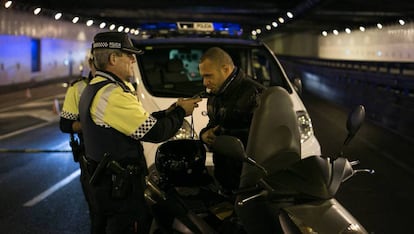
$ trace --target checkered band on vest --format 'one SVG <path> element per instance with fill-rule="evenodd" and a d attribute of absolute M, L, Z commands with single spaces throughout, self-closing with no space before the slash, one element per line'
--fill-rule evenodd
<path fill-rule="evenodd" d="M 149 116 L 145 122 L 133 133 L 131 137 L 137 140 L 139 140 L 141 138 L 155 125 L 157 121 L 154 117 L 150 116 Z"/>
<path fill-rule="evenodd" d="M 78 114 L 74 114 L 66 111 L 62 111 L 60 114 L 61 117 L 69 120 L 77 120 L 79 116 Z"/>
<path fill-rule="evenodd" d="M 94 43 L 93 44 L 93 48 L 102 48 L 117 49 L 121 49 L 122 47 L 121 43 L 117 42 L 96 42 Z"/>

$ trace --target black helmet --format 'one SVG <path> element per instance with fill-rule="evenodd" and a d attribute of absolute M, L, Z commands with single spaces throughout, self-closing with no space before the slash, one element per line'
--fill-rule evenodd
<path fill-rule="evenodd" d="M 158 147 L 155 158 L 155 165 L 160 177 L 160 180 L 174 186 L 197 186 L 204 185 L 211 182 L 211 178 L 208 174 L 205 166 L 206 154 L 205 148 L 201 141 L 188 139 L 180 139 L 178 140 L 172 140 L 164 143 Z"/>

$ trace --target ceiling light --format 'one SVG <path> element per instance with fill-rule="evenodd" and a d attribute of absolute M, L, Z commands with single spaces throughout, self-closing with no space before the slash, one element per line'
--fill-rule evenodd
<path fill-rule="evenodd" d="M 114 30 L 116 26 L 113 24 L 111 25 L 110 25 L 109 29 L 112 30 Z"/>
<path fill-rule="evenodd" d="M 284 19 L 281 17 L 279 17 L 278 20 L 280 23 L 284 23 Z"/>
<path fill-rule="evenodd" d="M 261 29 L 256 29 L 256 33 L 259 34 L 261 33 Z"/>
<path fill-rule="evenodd" d="M 78 18 L 77 16 L 73 18 L 72 21 L 75 25 L 79 20 L 79 16 Z"/>
<path fill-rule="evenodd" d="M 364 32 L 365 31 L 365 27 L 361 26 L 359 28 L 360 31 Z"/>
<path fill-rule="evenodd" d="M 93 25 L 93 20 L 88 20 L 86 23 L 86 24 L 88 27 Z"/>
<path fill-rule="evenodd" d="M 398 21 L 400 25 L 405 25 L 405 21 L 401 19 Z"/>
<path fill-rule="evenodd" d="M 272 26 L 276 28 L 277 26 L 278 28 L 278 23 L 276 22 L 272 22 Z"/>
<path fill-rule="evenodd" d="M 34 15 L 37 15 L 41 12 L 41 8 L 39 7 L 37 8 L 33 11 Z"/>
<path fill-rule="evenodd" d="M 266 25 L 266 29 L 269 30 L 271 30 L 271 25 Z"/>
<path fill-rule="evenodd" d="M 128 27 L 124 29 L 124 32 L 127 33 L 130 31 L 130 27 L 129 29 Z"/>
<path fill-rule="evenodd" d="M 251 34 L 253 35 L 257 35 L 257 34 L 256 30 L 252 30 Z"/>
<path fill-rule="evenodd" d="M 11 7 L 12 3 L 12 1 L 8 1 L 4 4 L 5 8 L 7 8 Z"/>
<path fill-rule="evenodd" d="M 378 23 L 377 22 L 377 27 L 378 29 L 382 29 L 383 28 L 382 24 Z"/>
<path fill-rule="evenodd" d="M 347 28 L 346 27 L 345 31 L 348 35 L 349 34 L 351 33 L 351 29 Z"/>
<path fill-rule="evenodd" d="M 122 32 L 124 29 L 124 27 L 123 26 L 119 26 L 118 28 L 118 32 Z"/>
<path fill-rule="evenodd" d="M 334 29 L 336 30 L 333 30 L 333 33 L 334 35 L 338 35 L 339 34 L 338 30 Z"/>
<path fill-rule="evenodd" d="M 323 36 L 327 36 L 328 35 L 327 31 L 323 31 L 322 34 Z"/>
<path fill-rule="evenodd" d="M 62 17 L 62 13 L 56 13 L 54 17 L 56 19 L 54 20 L 58 20 Z"/>
<path fill-rule="evenodd" d="M 105 28 L 106 24 L 107 23 L 103 22 L 98 26 L 102 29 Z"/>
<path fill-rule="evenodd" d="M 287 16 L 290 18 L 293 18 L 293 14 L 291 12 L 287 12 Z"/>

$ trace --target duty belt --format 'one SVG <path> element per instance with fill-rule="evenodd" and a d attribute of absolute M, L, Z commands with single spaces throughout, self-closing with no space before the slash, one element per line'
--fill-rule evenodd
<path fill-rule="evenodd" d="M 103 158 L 100 162 L 97 162 L 84 156 L 83 155 L 82 160 L 88 173 L 91 177 L 89 183 L 94 184 L 99 180 L 103 173 L 108 172 L 112 174 L 128 176 L 129 175 L 137 175 L 141 173 L 141 167 L 138 163 L 134 164 L 128 164 L 124 167 L 120 165 L 117 161 L 110 159 L 112 158 L 110 154 L 105 154 Z"/>

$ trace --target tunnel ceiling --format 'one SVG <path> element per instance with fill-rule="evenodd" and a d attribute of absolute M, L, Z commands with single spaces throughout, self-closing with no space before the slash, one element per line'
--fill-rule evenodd
<path fill-rule="evenodd" d="M 220 22 L 239 23 L 245 32 L 260 28 L 265 35 L 271 33 L 295 33 L 299 32 L 320 33 L 324 30 L 329 31 L 336 29 L 341 31 L 348 27 L 354 30 L 360 26 L 373 27 L 378 23 L 385 25 L 397 23 L 399 19 L 404 19 L 407 23 L 414 19 L 414 2 L 406 0 L 249 0 L 202 0 L 158 0 L 154 1 L 148 0 L 75 0 L 66 1 L 46 0 L 14 0 L 15 6 L 21 10 L 33 11 L 34 7 L 40 6 L 46 10 L 42 11 L 51 13 L 59 11 L 65 14 L 75 15 L 116 24 L 121 24 L 133 28 L 139 28 L 141 24 L 161 22 L 193 21 L 206 22 Z M 265 30 L 265 26 L 276 20 L 282 16 L 286 21 L 270 31 Z M 286 16 L 286 12 L 292 12 L 294 16 L 291 20 Z"/>

